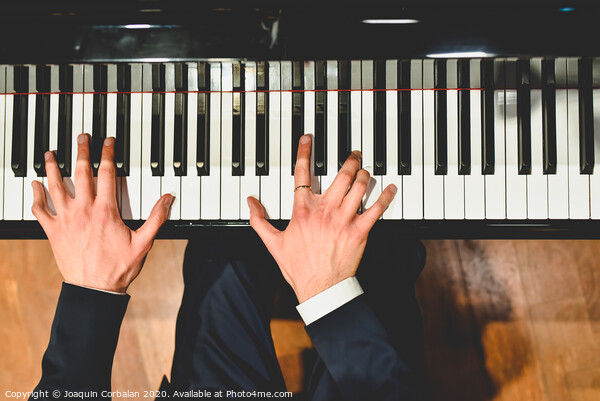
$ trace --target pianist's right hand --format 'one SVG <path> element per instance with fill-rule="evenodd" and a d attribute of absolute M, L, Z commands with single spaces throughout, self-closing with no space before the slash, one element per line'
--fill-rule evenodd
<path fill-rule="evenodd" d="M 303 135 L 300 140 L 294 177 L 296 189 L 291 219 L 285 231 L 281 232 L 270 224 L 265 218 L 264 208 L 254 196 L 247 199 L 250 209 L 250 224 L 261 238 L 279 266 L 284 277 L 293 289 L 300 303 L 305 301 L 343 281 L 354 276 L 366 245 L 368 235 L 373 225 L 382 215 L 394 198 L 397 188 L 392 184 L 388 185 L 373 205 L 363 214 L 357 213 L 367 189 L 370 178 L 369 173 L 360 167 L 362 157 L 359 151 L 352 152 L 340 170 L 331 186 L 322 194 L 314 194 L 309 187 L 311 180 L 310 169 L 311 135 Z"/>
<path fill-rule="evenodd" d="M 89 153 L 90 135 L 82 134 L 78 138 L 78 151 L 75 172 L 75 199 L 70 196 L 62 180 L 60 172 L 52 152 L 46 152 L 45 160 L 49 192 L 57 214 L 52 215 L 47 202 L 43 185 L 37 181 L 32 182 L 34 197 L 32 211 L 46 233 L 55 256 L 58 267 L 67 283 L 101 290 L 124 293 L 140 271 L 146 255 L 151 248 L 157 231 L 166 220 L 173 198 L 171 194 L 165 194 L 158 200 L 145 224 L 134 232 L 124 224 L 119 214 L 116 198 L 116 179 L 114 161 L 114 138 L 107 138 L 104 143 L 101 162 L 98 172 L 97 190 L 95 195 Z"/>

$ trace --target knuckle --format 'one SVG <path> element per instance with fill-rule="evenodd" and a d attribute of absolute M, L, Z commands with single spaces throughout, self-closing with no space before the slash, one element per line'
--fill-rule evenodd
<path fill-rule="evenodd" d="M 109 206 L 103 203 L 99 202 L 99 206 L 97 208 L 96 212 L 96 216 L 100 221 L 105 222 L 112 220 L 113 216 L 113 212 Z"/>
<path fill-rule="evenodd" d="M 305 167 L 299 164 L 296 164 L 295 173 L 296 175 L 303 176 L 308 175 L 308 169 Z"/>
<path fill-rule="evenodd" d="M 350 171 L 346 170 L 340 170 L 340 172 L 338 174 L 343 182 L 350 182 L 353 178 L 354 176 Z"/>
<path fill-rule="evenodd" d="M 85 173 L 89 171 L 91 167 L 88 161 L 83 159 L 79 159 L 81 160 L 77 160 L 76 165 L 76 172 L 83 173 Z"/>
<path fill-rule="evenodd" d="M 357 174 L 360 175 L 360 179 L 367 181 L 369 180 L 371 176 L 369 172 L 368 171 L 364 169 L 360 169 Z"/>
<path fill-rule="evenodd" d="M 99 167 L 99 175 L 100 173 L 107 174 L 111 174 L 115 171 L 114 164 L 110 162 L 102 162 Z"/>
<path fill-rule="evenodd" d="M 50 191 L 51 192 L 56 195 L 56 194 L 60 194 L 62 191 L 63 190 L 62 185 L 57 182 L 52 182 L 49 189 Z"/>
<path fill-rule="evenodd" d="M 310 212 L 308 208 L 306 207 L 297 207 L 299 208 L 295 209 L 293 213 L 295 218 L 298 220 L 303 221 L 307 220 L 309 218 Z"/>

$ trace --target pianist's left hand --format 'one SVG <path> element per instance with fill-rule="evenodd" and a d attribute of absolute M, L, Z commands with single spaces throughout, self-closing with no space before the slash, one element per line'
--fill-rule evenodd
<path fill-rule="evenodd" d="M 145 224 L 134 232 L 124 224 L 119 213 L 116 197 L 116 178 L 114 161 L 114 138 L 107 138 L 104 143 L 97 181 L 97 190 L 95 195 L 89 152 L 90 135 L 83 134 L 78 137 L 78 151 L 75 172 L 75 199 L 70 196 L 62 180 L 60 172 L 52 152 L 45 152 L 45 162 L 49 192 L 56 211 L 55 217 L 50 211 L 42 184 L 36 180 L 32 183 L 34 198 L 32 211 L 46 233 L 55 256 L 58 267 L 67 283 L 103 290 L 124 293 L 140 271 L 145 257 L 151 248 L 158 229 L 166 221 L 173 198 L 171 194 L 165 194 L 158 200 Z"/>

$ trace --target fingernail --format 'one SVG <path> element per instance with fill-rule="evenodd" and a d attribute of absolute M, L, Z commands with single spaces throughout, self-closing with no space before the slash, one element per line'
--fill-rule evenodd
<path fill-rule="evenodd" d="M 397 194 L 397 187 L 393 184 L 391 184 L 390 187 L 391 192 L 395 194 L 396 192 Z"/>
<path fill-rule="evenodd" d="M 352 150 L 352 155 L 358 159 L 360 160 L 362 157 L 362 155 L 360 151 L 356 150 L 354 150 L 353 152 Z"/>
<path fill-rule="evenodd" d="M 114 142 L 114 138 L 110 137 L 107 137 L 104 142 L 104 146 L 111 146 Z"/>
<path fill-rule="evenodd" d="M 300 143 L 305 144 L 309 142 L 310 140 L 310 135 L 303 135 L 300 140 Z"/>
<path fill-rule="evenodd" d="M 83 144 L 85 140 L 86 134 L 80 134 L 78 137 L 78 143 Z"/>
<path fill-rule="evenodd" d="M 49 161 L 51 157 L 51 153 L 52 152 L 49 151 L 45 152 L 44 156 L 46 161 Z"/>

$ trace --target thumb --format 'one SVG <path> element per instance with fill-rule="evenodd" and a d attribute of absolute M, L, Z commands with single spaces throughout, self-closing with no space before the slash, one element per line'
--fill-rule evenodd
<path fill-rule="evenodd" d="M 250 209 L 250 223 L 252 227 L 270 250 L 273 243 L 281 232 L 270 224 L 265 218 L 265 213 L 262 205 L 253 195 L 246 198 Z"/>
<path fill-rule="evenodd" d="M 135 232 L 137 240 L 144 248 L 153 241 L 158 231 L 168 217 L 171 205 L 174 199 L 174 196 L 170 194 L 165 194 L 157 201 L 145 223 Z"/>

